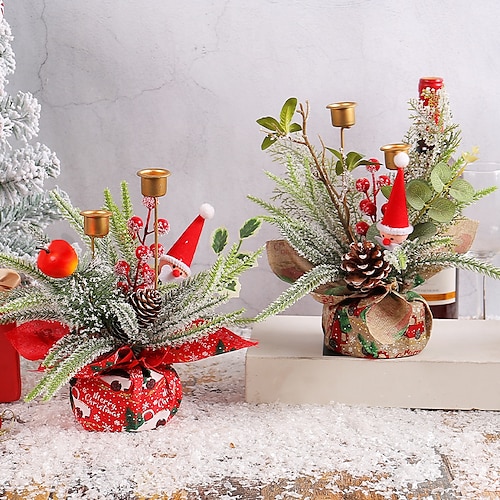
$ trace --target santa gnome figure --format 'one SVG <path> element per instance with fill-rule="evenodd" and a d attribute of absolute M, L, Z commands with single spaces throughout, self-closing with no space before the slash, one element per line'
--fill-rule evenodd
<path fill-rule="evenodd" d="M 198 215 L 173 245 L 167 253 L 162 255 L 159 260 L 159 280 L 163 282 L 172 281 L 178 279 L 183 279 L 191 275 L 191 271 L 190 267 L 197 247 L 200 236 L 204 226 L 205 220 L 213 218 L 215 212 L 213 206 L 207 203 L 203 203 L 200 207 Z"/>
<path fill-rule="evenodd" d="M 409 155 L 403 151 L 394 156 L 394 163 L 397 168 L 397 174 L 383 216 L 382 220 L 377 223 L 377 227 L 381 235 L 376 239 L 381 245 L 390 250 L 395 248 L 404 241 L 413 230 L 413 226 L 409 223 L 406 199 L 404 176 L 404 169 L 409 163 Z"/>

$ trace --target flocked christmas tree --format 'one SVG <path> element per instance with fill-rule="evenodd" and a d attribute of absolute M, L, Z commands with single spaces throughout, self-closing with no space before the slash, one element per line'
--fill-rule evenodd
<path fill-rule="evenodd" d="M 45 181 L 49 178 L 56 178 L 60 172 L 60 163 L 55 153 L 46 146 L 34 141 L 38 134 L 41 105 L 31 93 L 19 91 L 13 95 L 7 92 L 8 76 L 14 73 L 16 64 L 11 44 L 13 38 L 10 27 L 3 15 L 3 2 L 0 6 L 0 252 L 8 252 L 20 255 L 33 254 L 37 246 L 38 234 L 52 222 L 60 218 L 59 213 L 44 187 Z"/>

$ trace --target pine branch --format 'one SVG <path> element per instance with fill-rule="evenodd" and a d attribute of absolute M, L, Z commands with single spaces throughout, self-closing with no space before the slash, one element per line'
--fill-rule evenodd
<path fill-rule="evenodd" d="M 0 254 L 0 266 L 16 270 L 20 273 L 28 276 L 44 287 L 52 291 L 56 282 L 54 279 L 49 277 L 43 273 L 31 262 L 15 256 L 6 254 Z"/>
<path fill-rule="evenodd" d="M 23 286 L 15 289 L 4 296 L 0 301 L 0 316 L 2 320 L 6 319 L 2 315 L 17 314 L 27 310 L 29 313 L 42 311 L 45 310 L 49 311 L 52 309 L 51 298 L 44 290 L 36 287 L 31 287 Z"/>
<path fill-rule="evenodd" d="M 121 302 L 112 302 L 109 306 L 111 318 L 116 319 L 116 323 L 122 331 L 126 332 L 128 338 L 132 344 L 142 343 L 141 344 L 147 343 L 147 339 L 142 335 L 138 325 L 137 317 L 134 309 L 129 303 Z"/>
<path fill-rule="evenodd" d="M 90 363 L 103 354 L 112 350 L 115 346 L 114 341 L 109 337 L 94 338 L 83 342 L 75 336 L 74 349 L 66 358 L 57 360 L 54 356 L 52 359 L 56 364 L 50 366 L 50 370 L 44 375 L 37 386 L 26 396 L 26 400 L 30 401 L 39 396 L 43 396 L 44 401 L 48 400 L 83 367 Z M 45 362 L 42 365 L 47 366 Z"/>
<path fill-rule="evenodd" d="M 206 318 L 201 322 L 197 323 L 191 322 L 186 328 L 177 330 L 164 340 L 165 345 L 168 341 L 168 345 L 180 345 L 188 339 L 200 338 L 216 331 L 222 327 L 231 325 L 237 323 L 237 319 L 242 315 L 243 309 L 222 315 L 218 315 L 210 318 Z"/>
<path fill-rule="evenodd" d="M 126 182 L 121 182 L 122 204 L 123 209 L 120 209 L 113 199 L 110 190 L 106 189 L 104 193 L 105 202 L 104 207 L 112 213 L 110 220 L 110 234 L 117 247 L 121 258 L 130 263 L 135 261 L 135 243 L 129 233 L 127 227 L 127 223 L 131 215 L 131 203 Z"/>
<path fill-rule="evenodd" d="M 252 320 L 258 322 L 262 321 L 271 316 L 279 314 L 305 296 L 324 284 L 335 281 L 339 275 L 339 271 L 338 267 L 325 264 L 320 264 L 313 268 L 298 279 L 274 301 L 265 309 Z"/>
<path fill-rule="evenodd" d="M 85 241 L 88 247 L 90 247 L 90 238 L 85 235 L 83 224 L 83 217 L 80 213 L 80 210 L 74 207 L 68 197 L 63 195 L 60 191 L 56 190 L 50 191 L 50 195 L 56 204 L 63 217 L 77 233 L 83 241 Z"/>
<path fill-rule="evenodd" d="M 444 253 L 438 253 L 428 258 L 425 265 L 432 266 L 438 266 L 442 268 L 454 267 L 479 273 L 494 279 L 500 279 L 500 268 L 499 268 L 488 262 L 474 257 L 468 254 Z"/>
<path fill-rule="evenodd" d="M 134 214 L 132 202 L 130 195 L 129 189 L 128 188 L 128 184 L 124 181 L 122 181 L 121 186 L 122 211 L 123 216 L 125 220 L 130 219 Z"/>

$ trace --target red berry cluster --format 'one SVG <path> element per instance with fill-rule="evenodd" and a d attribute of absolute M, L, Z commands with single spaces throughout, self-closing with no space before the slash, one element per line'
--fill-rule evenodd
<path fill-rule="evenodd" d="M 155 279 L 155 271 L 147 261 L 155 257 L 155 243 L 148 245 L 146 243 L 147 237 L 154 233 L 154 223 L 152 220 L 152 213 L 155 207 L 156 199 L 149 197 L 143 197 L 143 204 L 148 211 L 145 223 L 141 217 L 134 215 L 127 222 L 127 228 L 130 235 L 133 239 L 138 241 L 135 253 L 137 260 L 137 265 L 132 273 L 132 266 L 124 260 L 118 261 L 115 265 L 115 272 L 121 279 L 116 285 L 125 293 L 143 288 L 153 288 Z M 167 219 L 159 218 L 157 222 L 158 234 L 163 235 L 168 233 L 171 228 Z M 157 250 L 158 257 L 166 253 L 162 244 L 158 243 Z"/>
<path fill-rule="evenodd" d="M 360 211 L 371 219 L 372 223 L 376 221 L 377 209 L 377 196 L 380 190 L 384 186 L 389 186 L 391 182 L 390 178 L 386 175 L 375 175 L 380 168 L 381 164 L 376 158 L 369 158 L 369 164 L 365 166 L 367 170 L 371 175 L 371 179 L 364 177 L 357 179 L 355 185 L 356 190 L 365 194 L 365 197 L 360 201 L 359 205 Z M 365 221 L 359 221 L 356 225 L 356 232 L 360 235 L 365 235 L 369 228 L 369 224 Z"/>

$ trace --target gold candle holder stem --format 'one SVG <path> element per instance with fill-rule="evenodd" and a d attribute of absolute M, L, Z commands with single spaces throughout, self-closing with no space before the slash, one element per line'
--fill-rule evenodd
<path fill-rule="evenodd" d="M 155 247 L 154 256 L 155 262 L 154 266 L 155 274 L 155 279 L 154 288 L 157 289 L 158 283 L 158 276 L 159 272 L 158 267 L 158 245 L 159 241 L 158 220 L 158 198 L 155 197 L 154 212 L 154 237 Z"/>
<path fill-rule="evenodd" d="M 343 155 L 344 149 L 344 135 L 345 127 L 341 127 L 340 130 L 340 150 Z"/>

